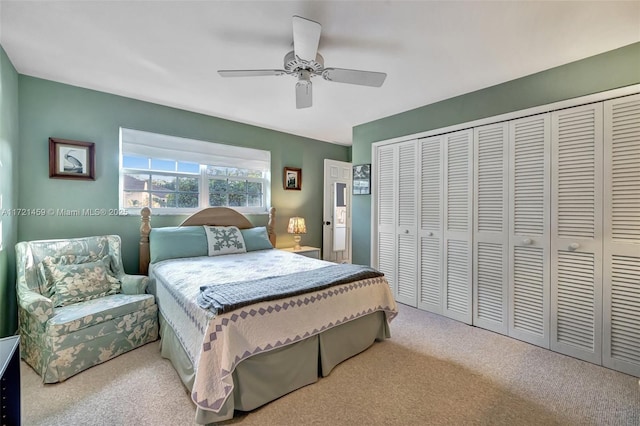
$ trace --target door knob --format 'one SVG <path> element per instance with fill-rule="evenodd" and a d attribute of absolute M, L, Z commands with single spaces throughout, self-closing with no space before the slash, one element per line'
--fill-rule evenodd
<path fill-rule="evenodd" d="M 326 225 L 331 225 L 331 222 L 329 221 L 325 221 L 327 222 L 323 222 L 325 226 Z"/>
<path fill-rule="evenodd" d="M 580 244 L 576 243 L 571 243 L 569 246 L 569 250 L 573 251 L 577 250 L 580 246 Z"/>
<path fill-rule="evenodd" d="M 525 245 L 531 245 L 533 241 L 529 238 L 526 238 L 522 240 L 522 244 Z"/>
<path fill-rule="evenodd" d="M 405 230 L 404 232 L 405 234 L 409 234 L 409 230 Z"/>
<path fill-rule="evenodd" d="M 427 231 L 427 236 L 433 236 L 433 232 L 429 231 L 428 233 Z"/>

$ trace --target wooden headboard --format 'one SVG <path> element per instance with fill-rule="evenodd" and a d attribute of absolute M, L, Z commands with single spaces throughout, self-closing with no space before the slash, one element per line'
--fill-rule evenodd
<path fill-rule="evenodd" d="M 225 207 L 210 207 L 197 212 L 185 219 L 179 226 L 200 226 L 204 225 L 217 226 L 235 226 L 241 229 L 253 228 L 254 226 L 245 216 L 232 209 Z M 150 256 L 149 235 L 151 231 L 151 211 L 147 206 L 141 209 L 141 219 L 139 251 L 139 273 L 147 276 L 150 260 Z M 269 209 L 269 219 L 266 227 L 270 242 L 275 248 L 276 244 L 275 223 L 275 207 Z"/>

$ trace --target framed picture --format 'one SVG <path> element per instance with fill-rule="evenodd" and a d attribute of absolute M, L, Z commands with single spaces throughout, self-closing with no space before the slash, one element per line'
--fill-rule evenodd
<path fill-rule="evenodd" d="M 300 168 L 284 167 L 284 190 L 301 190 L 302 178 L 302 172 Z"/>
<path fill-rule="evenodd" d="M 371 164 L 365 164 L 361 165 L 353 165 L 353 184 L 352 186 L 354 195 L 366 194 L 370 194 L 371 188 Z"/>
<path fill-rule="evenodd" d="M 85 180 L 95 180 L 95 144 L 90 142 L 85 142 L 53 138 L 49 138 L 49 174 L 50 178 Z"/>

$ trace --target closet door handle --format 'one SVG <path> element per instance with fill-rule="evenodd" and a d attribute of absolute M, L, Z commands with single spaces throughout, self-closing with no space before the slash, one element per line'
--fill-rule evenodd
<path fill-rule="evenodd" d="M 409 234 L 409 230 L 408 229 L 404 231 L 405 234 Z"/>
<path fill-rule="evenodd" d="M 429 231 L 428 233 L 427 231 L 427 236 L 429 236 L 429 237 L 433 236 L 433 232 Z"/>
<path fill-rule="evenodd" d="M 533 243 L 532 239 L 528 238 L 526 238 L 522 240 L 522 244 L 525 245 L 531 245 Z"/>
<path fill-rule="evenodd" d="M 578 243 L 571 243 L 568 248 L 570 251 L 574 251 L 578 249 L 580 246 L 580 244 Z"/>

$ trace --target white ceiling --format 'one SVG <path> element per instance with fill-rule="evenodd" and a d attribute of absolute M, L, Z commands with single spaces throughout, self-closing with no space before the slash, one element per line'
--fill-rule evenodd
<path fill-rule="evenodd" d="M 640 1 L 499 2 L 479 1 L 76 1 L 0 1 L 0 43 L 19 73 L 184 109 L 339 144 L 351 144 L 353 126 L 523 76 L 640 41 Z M 323 24 L 319 52 L 324 56 L 325 66 L 387 72 L 387 78 L 381 89 L 313 80 L 314 107 L 302 110 L 295 109 L 295 79 L 289 76 L 222 79 L 216 70 L 281 68 L 284 55 L 292 49 L 292 15 L 299 15 Z"/>

